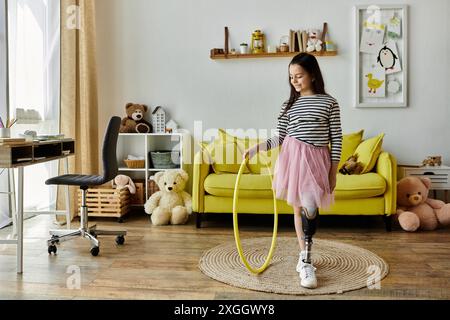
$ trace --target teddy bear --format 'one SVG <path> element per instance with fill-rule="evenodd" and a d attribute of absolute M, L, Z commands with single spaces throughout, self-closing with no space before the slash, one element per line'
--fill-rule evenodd
<path fill-rule="evenodd" d="M 450 225 L 450 204 L 446 204 L 442 201 L 428 198 L 429 190 L 431 186 L 431 180 L 426 177 L 414 177 L 410 176 L 403 178 L 397 182 L 397 214 L 396 216 L 401 227 L 406 231 L 412 232 L 418 230 L 433 230 L 441 226 L 446 226 Z"/>
<path fill-rule="evenodd" d="M 152 195 L 145 204 L 144 208 L 146 213 L 151 215 L 151 220 L 153 224 L 158 226 L 170 224 L 177 225 L 186 223 L 192 211 L 192 198 L 184 189 L 189 178 L 187 173 L 182 169 L 170 169 L 156 173 L 154 179 L 160 190 Z"/>
<path fill-rule="evenodd" d="M 320 31 L 317 29 L 311 29 L 308 31 L 308 35 L 307 46 L 306 51 L 309 52 L 318 51 L 318 52 L 322 51 L 322 42 L 319 38 Z"/>
<path fill-rule="evenodd" d="M 143 118 L 145 114 L 148 110 L 148 106 L 141 104 L 128 103 L 126 106 L 126 111 L 127 117 L 123 118 L 121 123 L 120 130 L 121 133 L 153 133 L 153 126 Z"/>
<path fill-rule="evenodd" d="M 342 166 L 340 170 L 339 171 L 340 173 L 345 175 L 346 174 L 350 175 L 353 174 L 360 174 L 363 170 L 363 165 L 362 163 L 357 161 L 358 155 L 359 154 L 355 154 L 355 155 L 350 156 Z"/>
<path fill-rule="evenodd" d="M 114 178 L 113 182 L 113 186 L 116 186 L 117 189 L 120 190 L 124 188 L 128 188 L 131 195 L 136 193 L 136 187 L 134 183 L 130 177 L 125 175 L 118 175 Z"/>

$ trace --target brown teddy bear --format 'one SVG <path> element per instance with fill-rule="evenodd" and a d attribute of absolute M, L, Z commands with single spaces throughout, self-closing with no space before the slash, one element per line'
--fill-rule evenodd
<path fill-rule="evenodd" d="M 346 174 L 350 175 L 353 174 L 361 174 L 361 173 L 363 169 L 363 165 L 362 163 L 357 161 L 358 155 L 356 154 L 351 156 L 350 156 L 343 165 L 339 171 L 340 173 L 345 175 Z"/>
<path fill-rule="evenodd" d="M 152 133 L 153 129 L 152 125 L 144 119 L 144 115 L 148 110 L 148 106 L 141 104 L 128 103 L 126 106 L 126 111 L 127 117 L 122 119 L 120 130 L 121 133 Z"/>
<path fill-rule="evenodd" d="M 397 216 L 400 226 L 406 231 L 412 232 L 419 229 L 426 230 L 433 230 L 441 226 L 446 226 L 450 225 L 450 204 L 446 204 L 442 201 L 428 198 L 429 189 L 431 186 L 431 179 L 424 177 L 406 177 L 397 182 Z"/>

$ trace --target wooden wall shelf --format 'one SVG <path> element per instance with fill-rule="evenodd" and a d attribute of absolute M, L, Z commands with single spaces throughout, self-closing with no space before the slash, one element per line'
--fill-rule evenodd
<path fill-rule="evenodd" d="M 282 57 L 292 57 L 300 53 L 301 52 L 279 52 L 275 53 L 270 53 L 248 54 L 239 54 L 241 53 L 231 54 L 229 53 L 228 55 L 222 54 L 212 54 L 211 53 L 210 58 L 214 60 L 227 59 L 234 59 L 255 58 L 259 58 Z M 311 54 L 315 56 L 335 56 L 337 55 L 337 51 L 322 51 L 320 52 L 312 52 Z"/>

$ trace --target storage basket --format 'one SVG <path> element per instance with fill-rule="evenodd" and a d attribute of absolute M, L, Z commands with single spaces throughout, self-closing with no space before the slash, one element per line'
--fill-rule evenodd
<path fill-rule="evenodd" d="M 149 179 L 148 182 L 148 193 L 149 197 L 153 194 L 159 191 L 161 191 L 160 190 L 157 184 L 153 179 Z"/>
<path fill-rule="evenodd" d="M 145 179 L 143 180 L 136 180 L 135 178 L 134 182 L 136 189 L 136 190 L 135 194 L 131 194 L 130 197 L 130 204 L 137 205 L 144 205 L 145 203 Z"/>
<path fill-rule="evenodd" d="M 128 168 L 145 168 L 145 160 L 131 160 L 125 159 L 124 162 Z"/>
<path fill-rule="evenodd" d="M 120 218 L 124 215 L 129 212 L 130 194 L 128 188 L 121 189 L 121 190 L 106 187 L 102 187 L 96 188 L 88 188 L 86 196 L 86 204 L 88 208 L 88 216 L 95 217 L 113 217 Z M 81 190 L 78 190 L 78 206 L 81 207 Z"/>
<path fill-rule="evenodd" d="M 149 153 L 149 157 L 151 161 L 151 164 L 152 168 L 159 169 L 169 169 L 180 168 L 180 152 L 178 151 L 152 151 L 150 152 Z"/>

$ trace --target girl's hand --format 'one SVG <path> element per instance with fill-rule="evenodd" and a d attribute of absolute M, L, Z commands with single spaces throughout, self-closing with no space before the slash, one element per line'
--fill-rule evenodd
<path fill-rule="evenodd" d="M 337 176 L 338 162 L 333 162 L 329 173 L 329 179 L 330 193 L 333 193 L 334 189 L 335 189 L 336 185 Z"/>
<path fill-rule="evenodd" d="M 258 146 L 253 146 L 255 147 L 252 147 L 246 150 L 243 155 L 243 161 L 246 157 L 250 160 L 258 151 Z"/>
<path fill-rule="evenodd" d="M 334 193 L 333 192 L 336 186 L 336 174 L 334 174 L 331 172 L 330 171 L 329 178 L 329 183 L 330 189 L 330 193 Z"/>

